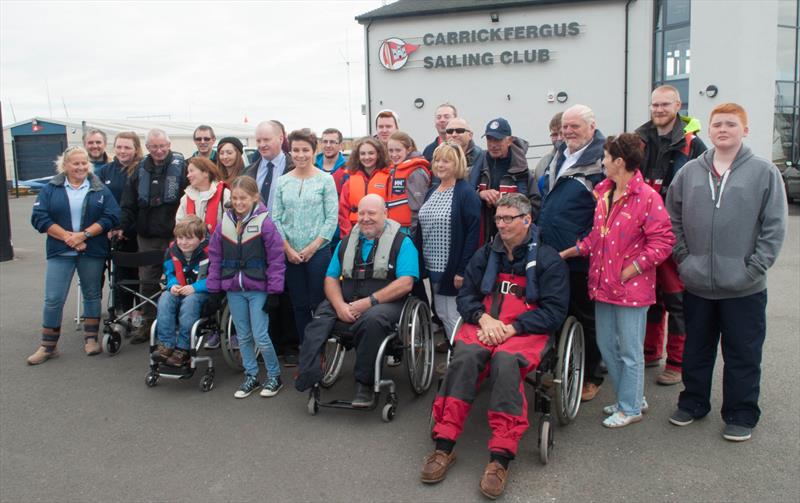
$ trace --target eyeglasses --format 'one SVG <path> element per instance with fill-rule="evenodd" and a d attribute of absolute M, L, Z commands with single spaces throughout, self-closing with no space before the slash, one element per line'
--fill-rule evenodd
<path fill-rule="evenodd" d="M 197 137 L 193 139 L 196 142 L 209 142 L 213 139 L 210 137 Z"/>
<path fill-rule="evenodd" d="M 446 134 L 463 134 L 466 132 L 472 132 L 468 129 L 464 128 L 449 128 L 445 130 Z"/>
<path fill-rule="evenodd" d="M 495 224 L 499 224 L 501 222 L 505 224 L 511 224 L 514 220 L 514 219 L 522 217 L 527 216 L 526 214 L 517 214 L 519 215 L 509 216 L 495 216 L 494 219 Z"/>
<path fill-rule="evenodd" d="M 324 145 L 338 145 L 340 142 L 336 140 L 323 140 L 320 142 Z"/>

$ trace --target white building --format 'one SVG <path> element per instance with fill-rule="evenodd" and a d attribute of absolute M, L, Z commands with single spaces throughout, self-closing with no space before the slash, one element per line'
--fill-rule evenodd
<path fill-rule="evenodd" d="M 383 108 L 398 112 L 401 128 L 418 140 L 420 149 L 434 139 L 433 116 L 437 105 L 450 101 L 472 126 L 478 144 L 487 122 L 499 115 L 509 120 L 514 134 L 537 146 L 529 151 L 529 158 L 539 157 L 549 148 L 548 123 L 553 114 L 580 102 L 594 108 L 599 129 L 607 135 L 631 131 L 649 119 L 650 90 L 662 83 L 672 84 L 681 91 L 686 114 L 699 118 L 705 129 L 712 107 L 730 101 L 743 105 L 749 113 L 750 135 L 746 142 L 759 155 L 777 160 L 799 160 L 798 109 L 800 105 L 798 42 L 798 0 L 449 0 L 445 2 L 401 0 L 357 17 L 365 31 L 368 128 L 374 132 L 373 116 Z"/>

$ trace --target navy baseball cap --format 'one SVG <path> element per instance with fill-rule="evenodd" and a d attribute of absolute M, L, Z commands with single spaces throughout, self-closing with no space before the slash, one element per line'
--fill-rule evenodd
<path fill-rule="evenodd" d="M 501 117 L 489 121 L 486 127 L 484 137 L 488 136 L 498 140 L 500 140 L 512 135 L 511 127 L 507 120 Z"/>

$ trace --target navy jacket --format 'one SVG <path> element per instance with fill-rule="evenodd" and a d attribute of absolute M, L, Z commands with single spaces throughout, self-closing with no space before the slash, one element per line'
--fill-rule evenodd
<path fill-rule="evenodd" d="M 107 257 L 109 252 L 109 244 L 106 233 L 119 225 L 120 208 L 110 191 L 94 174 L 89 173 L 90 188 L 84 201 L 80 229 L 72 229 L 69 200 L 64 187 L 66 176 L 60 172 L 49 181 L 41 190 L 33 207 L 31 223 L 39 232 L 45 233 L 54 223 L 71 232 L 81 232 L 96 222 L 102 226 L 103 232 L 86 241 L 87 248 L 83 253 L 87 256 L 101 258 Z M 73 250 L 64 242 L 48 235 L 46 243 L 46 255 L 48 259 Z"/>
<path fill-rule="evenodd" d="M 432 158 L 434 150 L 441 144 L 441 140 L 438 135 L 431 143 L 426 146 L 422 154 L 425 159 L 430 163 L 432 163 Z"/>
<path fill-rule="evenodd" d="M 129 177 L 127 173 L 127 169 L 116 159 L 95 169 L 94 173 L 100 180 L 104 184 L 109 188 L 117 203 L 121 205 L 122 196 L 126 183 Z"/>
<path fill-rule="evenodd" d="M 512 324 L 519 334 L 554 334 L 560 327 L 566 318 L 570 297 L 568 269 L 556 250 L 549 246 L 543 244 L 538 247 L 536 270 L 539 296 L 538 308 L 532 311 L 528 311 L 519 316 Z M 481 291 L 481 284 L 491 249 L 502 251 L 504 245 L 498 234 L 492 241 L 486 244 L 477 251 L 469 262 L 464 279 L 464 284 L 458 293 L 457 302 L 458 312 L 466 322 L 476 324 L 481 315 L 486 312 L 483 303 L 484 295 Z M 504 252 L 499 272 L 525 276 L 526 272 L 528 244 L 531 238 L 529 233 L 528 238 L 513 250 L 513 260 L 509 261 Z"/>
<path fill-rule="evenodd" d="M 479 197 L 466 180 L 457 180 L 454 188 L 451 213 L 451 234 L 448 263 L 441 277 L 439 295 L 455 296 L 458 292 L 453 283 L 455 275 L 464 276 L 467 265 L 479 245 L 480 216 L 481 203 Z M 436 186 L 429 189 L 425 197 L 425 202 L 429 199 Z M 418 226 L 419 243 L 423 241 L 420 227 Z"/>
<path fill-rule="evenodd" d="M 582 239 L 591 231 L 596 203 L 593 193 L 594 186 L 605 178 L 602 165 L 604 153 L 603 148 L 605 138 L 599 130 L 595 130 L 594 137 L 575 165 L 571 166 L 560 177 L 556 178 L 565 159 L 566 142 L 559 146 L 550 164 L 539 181 L 540 190 L 542 194 L 542 205 L 536 223 L 541 233 L 542 242 L 560 251 L 574 246 L 578 240 Z M 577 257 L 566 261 L 572 271 L 588 272 L 588 258 Z"/>

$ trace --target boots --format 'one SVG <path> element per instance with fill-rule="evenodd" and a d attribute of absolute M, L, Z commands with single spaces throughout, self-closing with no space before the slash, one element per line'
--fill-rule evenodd
<path fill-rule="evenodd" d="M 103 351 L 98 341 L 99 325 L 100 318 L 87 318 L 84 319 L 84 350 L 87 356 L 91 356 L 99 354 Z"/>
<path fill-rule="evenodd" d="M 38 365 L 52 358 L 58 357 L 59 353 L 56 348 L 57 343 L 60 336 L 60 327 L 52 328 L 43 327 L 42 332 L 41 345 L 34 353 L 27 358 L 27 363 L 30 365 Z"/>

